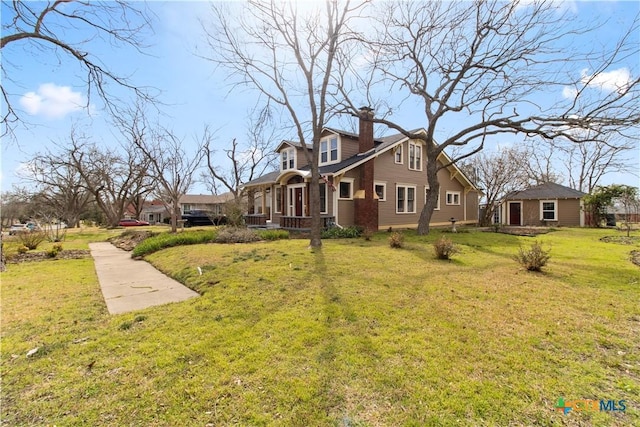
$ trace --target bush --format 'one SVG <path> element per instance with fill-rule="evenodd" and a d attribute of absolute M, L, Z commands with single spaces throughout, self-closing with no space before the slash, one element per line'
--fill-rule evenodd
<path fill-rule="evenodd" d="M 513 258 L 529 271 L 541 271 L 541 268 L 546 265 L 546 264 L 550 258 L 549 251 L 543 249 L 539 242 L 534 242 L 529 250 L 526 250 L 520 247 L 518 253 Z"/>
<path fill-rule="evenodd" d="M 51 249 L 46 252 L 47 256 L 51 258 L 55 258 L 63 249 L 62 245 L 60 244 L 54 244 Z"/>
<path fill-rule="evenodd" d="M 321 235 L 321 239 L 328 239 L 351 238 L 355 238 L 359 237 L 362 233 L 362 228 L 353 226 L 341 228 L 339 227 L 331 227 L 323 231 Z"/>
<path fill-rule="evenodd" d="M 394 232 L 390 235 L 389 240 L 389 244 L 391 248 L 402 248 L 404 244 L 404 235 L 398 232 Z"/>
<path fill-rule="evenodd" d="M 225 227 L 220 229 L 217 236 L 214 241 L 217 243 L 246 243 L 253 242 L 261 240 L 261 238 L 256 232 L 252 230 L 247 228 L 229 227 Z"/>
<path fill-rule="evenodd" d="M 178 233 L 163 233 L 147 238 L 136 245 L 132 252 L 132 257 L 140 257 L 160 250 L 166 248 L 176 246 L 196 244 L 207 243 L 214 241 L 217 230 L 198 230 L 194 231 L 186 231 Z"/>
<path fill-rule="evenodd" d="M 20 254 L 24 254 L 25 253 L 30 249 L 23 245 L 22 245 L 17 248 L 17 252 Z"/>
<path fill-rule="evenodd" d="M 447 260 L 451 258 L 451 256 L 459 252 L 459 250 L 453 242 L 449 239 L 442 235 L 438 240 L 433 243 L 434 250 L 437 258 L 440 259 Z"/>
<path fill-rule="evenodd" d="M 274 230 L 261 230 L 257 232 L 260 237 L 264 240 L 269 240 L 271 241 L 285 239 L 289 239 L 289 232 L 286 230 L 276 229 Z"/>
<path fill-rule="evenodd" d="M 42 242 L 46 240 L 46 234 L 40 231 L 34 231 L 32 232 L 26 232 L 18 233 L 18 240 L 25 246 L 30 250 L 36 249 Z"/>

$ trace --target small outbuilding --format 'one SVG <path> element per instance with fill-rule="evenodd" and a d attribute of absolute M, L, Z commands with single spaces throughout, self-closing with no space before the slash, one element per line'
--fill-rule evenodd
<path fill-rule="evenodd" d="M 549 182 L 520 191 L 510 193 L 501 201 L 501 217 L 506 225 L 515 226 L 585 226 L 585 218 L 582 199 L 586 193 L 555 183 Z"/>

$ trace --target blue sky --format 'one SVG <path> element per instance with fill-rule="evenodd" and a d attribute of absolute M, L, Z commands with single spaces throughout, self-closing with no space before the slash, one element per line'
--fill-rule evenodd
<path fill-rule="evenodd" d="M 234 138 L 242 139 L 245 135 L 248 113 L 255 106 L 257 95 L 249 90 L 230 93 L 223 71 L 215 71 L 211 63 L 198 57 L 195 53 L 207 54 L 199 19 L 207 20 L 209 5 L 202 1 L 165 2 L 155 1 L 149 3 L 157 18 L 154 24 L 154 33 L 148 37 L 148 55 L 143 55 L 131 50 L 113 50 L 95 42 L 91 48 L 103 52 L 102 59 L 115 73 L 129 76 L 132 83 L 161 89 L 160 99 L 165 103 L 160 121 L 183 137 L 186 144 L 193 144 L 194 136 L 201 133 L 205 124 L 216 130 L 217 141 L 222 149 Z M 67 139 L 74 124 L 91 132 L 93 139 L 102 144 L 117 144 L 118 134 L 113 133 L 111 125 L 97 98 L 92 103 L 91 114 L 81 107 L 87 100 L 77 65 L 68 57 L 54 55 L 50 52 L 32 52 L 18 42 L 3 48 L 3 66 L 9 62 L 12 67 L 6 67 L 13 81 L 4 78 L 2 82 L 12 95 L 12 103 L 29 124 L 17 127 L 15 142 L 4 138 L 2 142 L 2 163 L 1 190 L 7 191 L 20 182 L 19 175 L 23 163 L 35 154 L 59 144 Z M 598 35 L 598 43 L 607 44 L 613 42 L 611 34 L 629 22 L 640 11 L 640 3 L 635 1 L 569 2 L 562 4 L 577 20 L 588 21 L 609 17 L 608 23 Z M 400 109 L 393 118 L 408 128 L 422 127 L 424 118 L 416 108 Z M 638 73 L 640 58 L 629 58 L 630 64 L 615 64 L 609 76 L 601 82 L 604 87 L 614 81 L 625 78 L 625 70 Z M 605 183 L 623 183 L 638 186 L 640 182 L 638 176 L 610 174 Z M 515 141 L 513 137 L 503 136 L 493 142 L 493 146 L 509 145 Z M 630 155 L 633 164 L 640 165 L 640 148 Z M 196 185 L 191 193 L 202 193 L 206 191 L 203 185 Z M 345 123 L 330 123 L 335 127 L 345 127 Z M 561 92 L 549 96 L 560 97 Z M 3 24 L 7 14 L 2 13 Z"/>

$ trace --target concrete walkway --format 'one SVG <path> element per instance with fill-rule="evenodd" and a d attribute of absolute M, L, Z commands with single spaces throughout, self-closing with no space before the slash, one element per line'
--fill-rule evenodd
<path fill-rule="evenodd" d="M 108 242 L 89 243 L 95 267 L 107 308 L 110 314 L 120 314 L 142 309 L 153 306 L 182 301 L 200 295 L 162 273 L 145 261 L 131 259 L 131 253 L 120 249 Z"/>

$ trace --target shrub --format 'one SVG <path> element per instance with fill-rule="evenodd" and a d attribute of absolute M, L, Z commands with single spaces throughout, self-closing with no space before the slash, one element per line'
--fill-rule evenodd
<path fill-rule="evenodd" d="M 27 252 L 28 252 L 29 248 L 23 245 L 22 245 L 18 247 L 17 250 L 18 253 L 23 254 Z"/>
<path fill-rule="evenodd" d="M 40 231 L 34 231 L 32 232 L 26 232 L 18 233 L 18 240 L 25 246 L 30 250 L 36 249 L 42 242 L 46 240 L 46 234 Z"/>
<path fill-rule="evenodd" d="M 217 243 L 246 243 L 253 242 L 261 240 L 261 238 L 256 232 L 252 230 L 247 228 L 229 227 L 225 227 L 220 229 L 217 236 L 214 241 Z"/>
<path fill-rule="evenodd" d="M 543 249 L 539 242 L 534 242 L 529 250 L 520 247 L 518 252 L 513 258 L 529 271 L 541 271 L 541 268 L 546 265 L 546 264 L 550 258 L 549 251 Z"/>
<path fill-rule="evenodd" d="M 459 250 L 453 242 L 449 239 L 442 235 L 438 240 L 433 243 L 434 250 L 437 258 L 440 259 L 446 260 L 451 258 L 451 256 L 459 252 Z"/>
<path fill-rule="evenodd" d="M 328 239 L 351 238 L 355 238 L 359 237 L 362 233 L 362 228 L 353 226 L 341 228 L 339 227 L 331 227 L 323 231 L 321 235 L 321 239 Z"/>
<path fill-rule="evenodd" d="M 195 231 L 186 231 L 179 233 L 163 233 L 155 235 L 143 240 L 135 246 L 132 252 L 132 257 L 140 257 L 160 250 L 166 248 L 176 246 L 207 243 L 214 241 L 216 236 L 217 230 L 197 230 Z"/>
<path fill-rule="evenodd" d="M 370 241 L 374 234 L 374 232 L 368 229 L 364 231 L 363 230 L 362 237 L 363 237 L 365 241 Z"/>
<path fill-rule="evenodd" d="M 261 230 L 257 232 L 260 237 L 264 240 L 269 240 L 271 241 L 283 239 L 289 239 L 289 232 L 286 230 L 276 229 L 274 230 Z"/>
<path fill-rule="evenodd" d="M 394 232 L 390 235 L 389 240 L 389 244 L 391 248 L 402 248 L 404 244 L 404 235 L 398 232 Z"/>
<path fill-rule="evenodd" d="M 54 244 L 51 249 L 46 252 L 47 256 L 51 258 L 55 258 L 63 249 L 62 245 L 60 244 Z"/>

